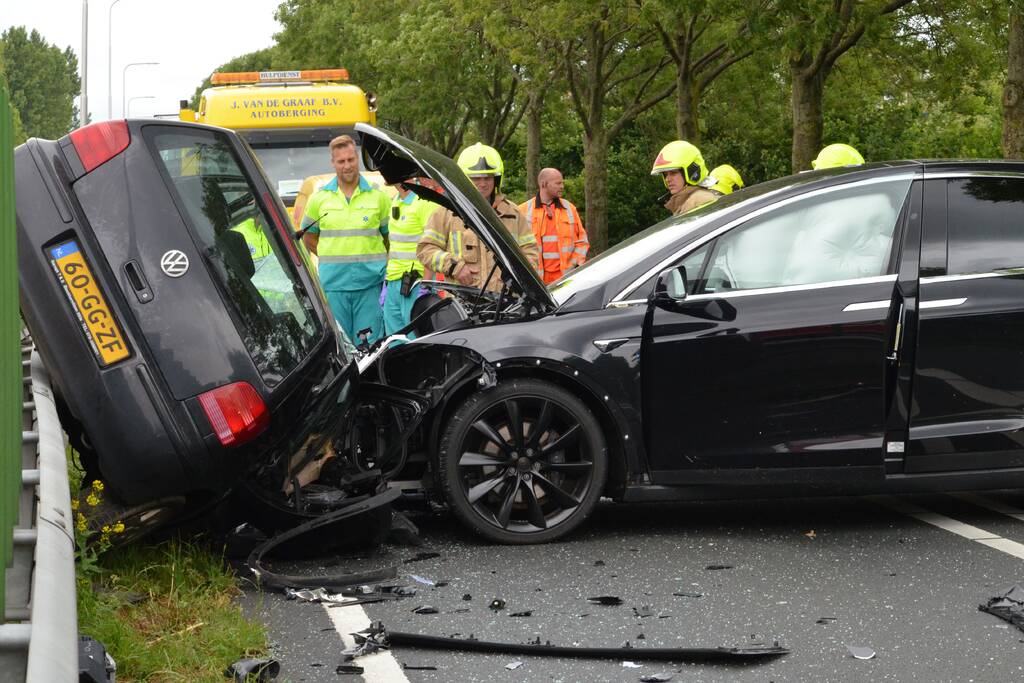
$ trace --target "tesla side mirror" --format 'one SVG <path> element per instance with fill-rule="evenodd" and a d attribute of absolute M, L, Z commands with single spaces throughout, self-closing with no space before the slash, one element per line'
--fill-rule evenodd
<path fill-rule="evenodd" d="M 654 303 L 678 304 L 687 298 L 687 280 L 685 267 L 681 265 L 663 271 L 658 277 L 653 294 Z"/>

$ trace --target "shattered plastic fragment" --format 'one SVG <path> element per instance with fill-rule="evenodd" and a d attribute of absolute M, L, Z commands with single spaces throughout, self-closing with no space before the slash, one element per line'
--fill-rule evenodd
<path fill-rule="evenodd" d="M 515 661 L 505 665 L 505 668 L 509 670 L 515 670 L 523 666 L 523 661 Z"/>
<path fill-rule="evenodd" d="M 621 665 L 625 668 L 634 668 L 634 669 L 643 667 L 642 665 L 631 661 L 623 661 Z"/>
<path fill-rule="evenodd" d="M 734 569 L 734 565 L 714 564 L 713 565 L 709 565 L 704 569 L 711 571 Z"/>
<path fill-rule="evenodd" d="M 633 609 L 634 614 L 639 618 L 644 618 L 649 617 L 654 615 L 654 612 L 651 606 L 647 605 L 643 605 L 639 608 L 635 607 Z"/>
<path fill-rule="evenodd" d="M 336 670 L 336 674 L 341 675 L 360 675 L 364 673 L 364 668 L 361 666 L 349 664 L 342 664 L 337 666 Z"/>
<path fill-rule="evenodd" d="M 816 534 L 814 530 L 813 529 L 803 534 L 806 536 L 811 539 L 812 539 L 816 538 Z"/>
<path fill-rule="evenodd" d="M 642 683 L 666 683 L 673 680 L 673 674 L 660 674 L 651 674 L 642 676 L 638 679 Z"/>
<path fill-rule="evenodd" d="M 428 605 L 423 605 L 415 608 L 411 611 L 417 614 L 438 614 L 438 608 Z"/>
<path fill-rule="evenodd" d="M 495 611 L 504 609 L 506 606 L 506 601 L 501 598 L 493 598 L 489 605 L 490 609 Z"/>
<path fill-rule="evenodd" d="M 511 617 L 528 617 L 532 616 L 532 610 L 527 610 L 525 611 L 516 612 L 508 614 Z"/>
<path fill-rule="evenodd" d="M 429 586 L 435 586 L 436 582 L 428 578 L 416 575 L 410 574 L 409 578 L 418 583 Z"/>
<path fill-rule="evenodd" d="M 309 589 L 299 589 L 285 588 L 284 592 L 286 599 L 318 603 L 341 604 L 349 601 L 340 593 L 330 593 L 323 588 Z"/>
<path fill-rule="evenodd" d="M 828 624 L 837 621 L 837 618 L 833 617 L 823 617 L 816 620 L 815 624 Z"/>
<path fill-rule="evenodd" d="M 1019 585 L 1015 585 L 1002 594 L 992 597 L 984 604 L 979 606 L 979 610 L 990 614 L 1006 621 L 1024 631 L 1024 589 Z"/>
<path fill-rule="evenodd" d="M 588 601 L 594 604 L 609 606 L 615 606 L 620 605 L 623 603 L 622 599 L 616 596 L 598 596 L 596 597 L 591 597 L 587 598 Z"/>
<path fill-rule="evenodd" d="M 703 593 L 689 592 L 684 592 L 674 592 L 672 596 L 680 597 L 699 598 L 703 597 Z"/>
<path fill-rule="evenodd" d="M 434 552 L 420 552 L 414 556 L 403 561 L 404 565 L 405 564 L 437 558 L 441 557 L 440 553 Z"/>
<path fill-rule="evenodd" d="M 276 679 L 280 671 L 280 664 L 274 659 L 257 659 L 247 658 L 238 660 L 229 666 L 224 672 L 224 676 L 238 682 L 246 682 L 261 683 Z"/>
<path fill-rule="evenodd" d="M 599 567 L 605 566 L 605 562 L 602 560 L 598 560 L 594 562 L 594 566 Z"/>
<path fill-rule="evenodd" d="M 438 667 L 430 665 L 412 665 L 404 663 L 402 666 L 404 670 L 419 671 L 436 671 Z"/>
<path fill-rule="evenodd" d="M 869 660 L 875 657 L 876 654 L 874 650 L 868 647 L 849 646 L 848 644 L 847 648 L 851 656 L 860 660 Z"/>
<path fill-rule="evenodd" d="M 462 600 L 465 601 L 470 601 L 473 599 L 472 598 L 471 594 L 467 593 L 462 596 Z"/>

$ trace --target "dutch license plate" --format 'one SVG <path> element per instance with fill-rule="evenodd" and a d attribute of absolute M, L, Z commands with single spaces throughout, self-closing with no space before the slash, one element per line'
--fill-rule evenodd
<path fill-rule="evenodd" d="M 70 240 L 49 248 L 51 265 L 67 295 L 88 343 L 100 364 L 106 366 L 129 357 L 130 352 L 117 323 L 76 241 Z"/>

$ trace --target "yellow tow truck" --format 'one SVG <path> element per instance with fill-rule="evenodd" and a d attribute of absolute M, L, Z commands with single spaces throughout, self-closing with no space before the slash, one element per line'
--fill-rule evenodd
<path fill-rule="evenodd" d="M 190 109 L 187 101 L 182 100 L 179 118 L 184 121 L 210 124 L 235 130 L 250 144 L 297 225 L 301 218 L 302 206 L 312 192 L 333 176 L 327 145 L 331 139 L 342 134 L 352 134 L 354 125 L 359 122 L 376 123 L 376 96 L 348 82 L 349 75 L 346 69 L 319 69 L 252 72 L 218 72 L 211 76 L 211 87 L 202 92 L 197 110 Z M 378 174 L 364 174 L 372 181 L 383 184 Z"/>

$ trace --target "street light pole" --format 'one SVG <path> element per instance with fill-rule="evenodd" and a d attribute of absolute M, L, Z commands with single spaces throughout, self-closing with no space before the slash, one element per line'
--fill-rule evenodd
<path fill-rule="evenodd" d="M 114 7 L 120 0 L 113 0 L 110 5 L 108 11 L 108 115 L 107 119 L 113 119 L 112 104 L 112 11 Z"/>
<path fill-rule="evenodd" d="M 155 96 L 134 96 L 136 97 L 129 98 L 127 104 L 127 110 L 124 117 L 129 118 L 130 116 L 130 109 L 132 102 L 142 99 L 155 99 Z"/>
<path fill-rule="evenodd" d="M 80 127 L 87 125 L 88 112 L 87 91 L 88 72 L 87 68 L 88 28 L 88 0 L 83 0 L 82 5 L 82 21 L 81 80 L 80 109 Z"/>
<path fill-rule="evenodd" d="M 122 83 L 122 115 L 127 117 L 126 92 L 126 74 L 128 69 L 133 66 L 146 65 L 158 65 L 160 62 L 134 62 L 126 65 L 123 70 Z"/>

